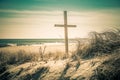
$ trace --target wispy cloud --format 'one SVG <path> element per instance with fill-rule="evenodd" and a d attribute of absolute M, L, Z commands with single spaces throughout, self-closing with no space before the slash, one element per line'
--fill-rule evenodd
<path fill-rule="evenodd" d="M 61 13 L 60 11 L 41 11 L 35 10 L 37 11 L 33 10 L 9 10 L 4 9 L 0 10 L 0 12 L 9 13 L 22 14 L 33 14 L 46 15 L 55 15 L 55 13 Z M 57 14 L 57 15 L 58 15 L 59 14 Z"/>
<path fill-rule="evenodd" d="M 97 22 L 98 24 L 100 20 L 100 23 L 103 22 L 109 23 L 108 22 L 114 23 L 118 23 L 120 19 L 120 13 L 119 9 L 115 9 L 117 10 L 105 10 L 95 11 L 97 10 L 91 11 L 68 11 L 68 16 L 69 16 L 68 18 L 70 19 L 69 22 L 79 23 L 83 22 L 81 23 L 95 23 Z M 21 21 L 25 23 L 27 21 L 31 23 L 30 21 L 30 20 L 33 21 L 32 23 L 35 23 L 34 20 L 38 20 L 36 22 L 44 21 L 51 22 L 51 21 L 55 22 L 56 20 L 56 19 L 61 22 L 62 22 L 63 16 L 63 12 L 61 11 L 39 11 L 35 10 L 37 11 L 23 10 L 24 11 L 16 10 L 0 10 L 0 13 L 8 13 L 8 15 L 12 16 L 11 19 L 15 19 L 14 20 L 15 21 Z M 10 20 L 10 19 L 11 18 L 5 17 L 3 17 L 2 22 L 5 21 L 3 22 Z M 106 21 L 101 20 L 103 19 L 105 20 L 106 18 Z M 16 19 L 21 19 L 19 20 L 15 20 Z M 11 20 L 12 22 L 13 20 Z M 21 20 L 22 19 L 24 20 Z"/>
<path fill-rule="evenodd" d="M 46 33 L 46 29 L 47 31 L 52 38 L 52 35 L 52 34 L 59 33 L 55 35 L 53 35 L 53 37 L 57 37 L 58 35 L 58 34 L 62 34 L 63 29 L 56 28 L 55 29 L 54 24 L 63 24 L 63 11 L 49 11 L 27 10 L 0 10 L 0 13 L 9 13 L 7 14 L 13 17 L 4 17 L 0 19 L 0 34 L 6 35 L 6 36 L 3 37 L 18 37 L 19 34 L 19 37 L 25 37 L 28 35 L 29 35 L 28 37 L 34 37 L 34 35 L 39 35 L 35 37 L 46 37 L 43 35 L 47 35 Z M 120 12 L 117 8 L 116 10 L 103 10 L 85 11 L 68 11 L 68 24 L 73 24 L 77 25 L 77 28 L 75 29 L 69 30 L 69 34 L 74 37 L 78 36 L 79 37 L 81 33 L 81 37 L 82 36 L 86 35 L 89 31 L 94 31 L 92 30 L 100 31 L 104 30 L 106 28 L 114 27 L 118 26 L 119 28 L 120 24 L 119 22 L 120 20 Z M 13 36 L 14 33 L 17 36 Z M 72 32 L 76 33 L 74 34 L 74 36 Z M 24 33 L 26 35 L 24 36 L 23 35 Z M 8 34 L 10 33 L 11 35 Z M 0 37 L 2 37 L 1 35 Z M 7 32 L 7 35 L 6 34 Z"/>
<path fill-rule="evenodd" d="M 7 15 L 14 15 L 16 18 L 16 14 L 18 16 L 23 16 L 24 17 L 28 15 L 31 16 L 29 15 L 43 16 L 47 15 L 48 16 L 59 16 L 64 13 L 62 11 L 54 10 L 50 11 L 42 10 L 43 11 L 35 10 L 10 10 L 2 9 L 1 8 L 0 13 L 7 13 Z M 98 15 L 99 14 L 103 14 L 104 16 L 104 14 L 116 16 L 120 14 L 120 8 L 116 8 L 118 9 L 111 9 L 97 10 L 92 10 L 88 11 L 90 10 L 86 11 L 69 11 L 67 12 L 71 15 L 69 16 L 81 16 L 88 17 L 88 15 L 91 16 L 97 14 Z"/>

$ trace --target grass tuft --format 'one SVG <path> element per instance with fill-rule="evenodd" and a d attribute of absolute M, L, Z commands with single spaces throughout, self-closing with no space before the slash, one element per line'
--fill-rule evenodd
<path fill-rule="evenodd" d="M 108 54 L 115 53 L 113 52 L 120 48 L 120 29 L 115 29 L 117 30 L 112 30 L 100 33 L 96 32 L 91 32 L 89 33 L 90 37 L 89 41 L 87 42 L 89 43 L 85 43 L 83 48 L 82 48 L 78 46 L 79 48 L 79 50 L 77 50 L 77 55 L 83 58 L 90 58 L 104 54 Z"/>

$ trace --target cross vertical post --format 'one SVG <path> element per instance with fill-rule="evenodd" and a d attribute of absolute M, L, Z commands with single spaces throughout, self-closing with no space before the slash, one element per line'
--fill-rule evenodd
<path fill-rule="evenodd" d="M 69 50 L 68 45 L 68 35 L 67 22 L 67 11 L 64 11 L 64 22 L 65 34 L 65 50 L 68 56 L 68 48 Z"/>
<path fill-rule="evenodd" d="M 68 46 L 68 31 L 67 27 L 76 27 L 76 25 L 68 25 L 67 22 L 67 11 L 64 11 L 64 25 L 59 24 L 55 24 L 55 27 L 64 27 L 65 35 L 65 51 L 68 56 L 69 47 Z"/>

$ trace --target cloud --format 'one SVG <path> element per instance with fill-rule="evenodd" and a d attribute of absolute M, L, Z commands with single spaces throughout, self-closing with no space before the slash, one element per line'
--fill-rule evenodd
<path fill-rule="evenodd" d="M 63 28 L 56 28 L 55 29 L 54 24 L 64 24 L 63 17 L 63 11 L 39 11 L 21 10 L 0 10 L 0 14 L 2 12 L 7 13 L 10 15 L 14 15 L 11 17 L 4 17 L 0 19 L 0 33 L 5 35 L 7 31 L 9 33 L 11 34 L 11 38 L 13 33 L 15 33 L 17 38 L 17 34 L 20 35 L 18 37 L 22 37 L 24 32 L 25 36 L 27 36 L 29 34 L 30 37 L 33 37 L 33 33 L 35 35 L 40 35 L 39 37 L 46 35 L 46 30 L 49 30 L 47 31 L 49 34 L 49 38 L 51 35 L 51 38 L 53 33 L 57 35 L 52 37 L 55 37 L 57 37 L 59 33 L 60 34 L 62 34 Z M 102 10 L 84 11 L 68 11 L 68 24 L 78 25 L 77 26 L 75 29 L 69 29 L 69 34 L 73 37 L 79 37 L 80 35 L 84 37 L 90 31 L 101 31 L 105 29 L 107 29 L 111 27 L 119 27 L 120 25 L 119 20 L 120 22 L 120 11 L 116 9 L 117 10 Z M 7 36 L 3 36 L 5 37 L 10 36 L 9 34 Z M 74 32 L 74 36 L 73 34 L 72 32 Z M 58 34 L 57 34 L 56 33 L 58 32 Z M 9 14 L 10 12 L 11 14 Z M 0 37 L 2 37 L 1 35 Z M 19 31 L 19 34 L 18 33 Z"/>
<path fill-rule="evenodd" d="M 28 15 L 31 16 L 29 15 L 33 15 L 40 16 L 38 15 L 42 16 L 46 16 L 44 15 L 51 16 L 59 16 L 64 13 L 62 12 L 64 11 L 53 10 L 51 11 L 47 10 L 49 11 L 45 10 L 40 11 L 38 10 L 10 10 L 2 9 L 1 8 L 0 13 L 7 13 L 7 15 L 13 15 L 17 16 L 15 15 L 19 16 L 23 16 L 24 17 Z M 120 8 L 116 8 L 118 9 L 111 9 L 97 10 L 92 10 L 88 11 L 90 10 L 82 11 L 68 11 L 68 13 L 72 16 L 81 16 L 88 17 L 88 15 L 91 16 L 95 14 L 106 14 L 110 15 L 108 14 L 115 15 L 119 15 L 120 13 Z"/>
<path fill-rule="evenodd" d="M 0 24 L 2 23 L 3 24 L 8 22 L 9 23 L 13 22 L 12 25 L 14 22 L 15 20 L 15 23 L 23 24 L 27 23 L 26 24 L 30 23 L 31 24 L 35 23 L 33 24 L 38 24 L 39 22 L 54 23 L 55 21 L 55 24 L 58 20 L 58 22 L 62 23 L 63 21 L 63 11 L 40 11 L 36 10 L 36 11 L 25 10 L 19 11 L 21 10 L 0 10 L 0 14 L 1 12 L 4 13 L 8 13 L 7 15 L 11 16 L 11 18 L 5 17 L 2 18 Z M 77 24 L 79 23 L 84 24 L 82 23 L 87 24 L 94 24 L 98 23 L 101 24 L 99 23 L 103 24 L 104 23 L 109 24 L 111 23 L 118 24 L 120 20 L 120 10 L 118 9 L 111 10 L 111 9 L 109 10 L 100 10 L 84 11 L 68 11 L 68 19 L 70 20 L 67 20 L 71 23 L 77 23 Z M 56 20 L 57 18 L 57 21 Z"/>
<path fill-rule="evenodd" d="M 7 15 L 15 15 L 12 17 L 20 16 L 27 17 L 27 15 L 31 16 L 29 15 L 34 16 L 32 15 L 36 16 L 34 15 L 39 16 L 46 16 L 44 15 L 51 16 L 58 16 L 62 14 L 62 12 L 60 11 L 36 11 L 30 10 L 32 11 L 28 10 L 0 10 L 0 13 L 7 13 Z"/>
<path fill-rule="evenodd" d="M 4 10 L 0 10 L 0 12 L 9 13 L 24 14 L 35 14 L 46 15 L 50 15 L 54 13 L 59 13 L 61 12 L 59 11 L 40 11 L 36 10 L 38 11 L 30 10 L 32 11 L 28 10 L 10 10 L 2 9 Z M 55 15 L 56 14 L 54 14 L 54 15 Z"/>

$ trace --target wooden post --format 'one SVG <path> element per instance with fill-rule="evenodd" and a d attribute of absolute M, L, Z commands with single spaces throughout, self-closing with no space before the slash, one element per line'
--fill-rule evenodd
<path fill-rule="evenodd" d="M 67 22 L 67 11 L 64 11 L 64 25 L 59 24 L 55 24 L 55 27 L 64 27 L 65 37 L 65 51 L 68 56 L 69 47 L 68 46 L 68 31 L 67 27 L 76 27 L 76 25 L 68 25 Z"/>
<path fill-rule="evenodd" d="M 64 11 L 64 24 L 65 36 L 65 45 L 66 49 L 65 47 L 66 50 L 65 50 L 68 56 L 68 48 L 69 50 L 68 45 L 68 35 L 67 22 L 67 11 Z"/>

